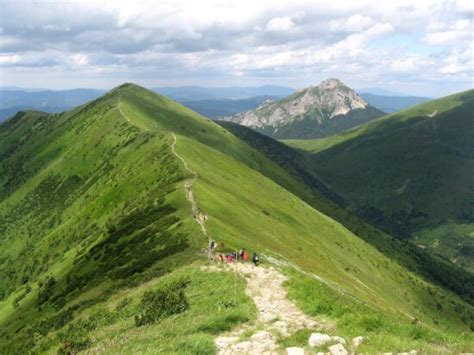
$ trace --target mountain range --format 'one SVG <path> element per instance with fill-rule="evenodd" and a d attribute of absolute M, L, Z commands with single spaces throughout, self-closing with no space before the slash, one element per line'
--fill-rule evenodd
<path fill-rule="evenodd" d="M 405 96 L 386 96 L 369 93 L 360 93 L 360 95 L 366 102 L 375 107 L 383 111 L 388 113 L 392 113 L 413 106 L 432 100 L 427 97 Z"/>
<path fill-rule="evenodd" d="M 318 155 L 293 148 L 243 126 L 228 121 L 214 122 L 170 99 L 133 84 L 123 84 L 95 100 L 65 112 L 53 114 L 36 111 L 19 112 L 0 126 L 0 341 L 0 353 L 93 352 L 215 353 L 223 335 L 236 328 L 243 330 L 235 341 L 257 341 L 263 334 L 257 330 L 262 323 L 279 352 L 290 346 L 308 347 L 308 337 L 315 332 L 337 333 L 341 344 L 360 335 L 364 340 L 357 350 L 366 353 L 417 350 L 421 352 L 467 352 L 472 350 L 474 321 L 474 275 L 453 263 L 388 232 L 353 209 L 356 201 L 340 181 L 328 160 L 339 166 L 349 160 L 346 140 L 355 153 L 368 140 L 386 143 L 405 125 L 429 129 L 433 137 L 460 114 L 460 121 L 470 123 L 465 115 L 471 104 L 471 92 L 432 105 L 412 109 L 418 119 L 410 120 L 407 114 L 385 117 L 325 142 Z M 262 267 L 248 269 L 257 274 L 274 272 L 279 279 L 267 279 L 271 283 L 281 282 L 282 294 L 316 321 L 289 334 L 277 327 L 286 324 L 284 319 L 270 319 L 266 324 L 245 288 L 246 280 L 255 276 L 232 272 L 216 272 L 209 263 L 207 245 L 214 238 L 223 254 L 244 248 L 261 256 Z M 326 113 L 340 115 L 344 107 L 360 110 L 368 107 L 361 98 L 348 90 L 345 96 L 354 99 Z M 434 142 L 449 154 L 472 148 L 463 138 L 461 147 L 453 148 Z M 372 185 L 361 181 L 349 163 L 349 175 L 371 190 Z M 379 134 L 356 142 L 348 140 L 372 132 Z M 453 138 L 460 131 L 447 128 L 447 136 Z"/>
<path fill-rule="evenodd" d="M 268 99 L 277 100 L 292 94 L 296 90 L 287 87 L 265 85 L 258 87 L 233 87 L 211 88 L 195 86 L 182 87 L 170 87 L 154 88 L 156 92 L 161 93 L 210 118 L 219 119 L 228 116 L 232 116 L 244 111 L 255 109 Z M 105 90 L 89 89 L 55 90 L 39 89 L 28 89 L 16 87 L 0 87 L 0 122 L 23 110 L 40 110 L 45 112 L 54 113 L 62 112 L 92 100 L 104 94 Z M 369 93 L 359 92 L 361 97 L 372 106 L 386 112 L 394 112 L 429 99 L 409 96 L 394 97 L 390 91 L 385 95 L 376 94 L 385 91 L 371 88 Z"/>

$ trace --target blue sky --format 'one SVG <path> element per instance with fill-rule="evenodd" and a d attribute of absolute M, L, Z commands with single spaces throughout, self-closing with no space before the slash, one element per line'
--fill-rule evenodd
<path fill-rule="evenodd" d="M 125 82 L 134 82 L 148 87 L 189 85 L 226 86 L 276 84 L 298 88 L 316 84 L 328 77 L 337 77 L 354 88 L 377 87 L 406 93 L 437 97 L 473 87 L 474 61 L 474 45 L 473 30 L 474 2 L 465 0 L 451 1 L 398 0 L 394 1 L 307 1 L 251 0 L 229 1 L 221 0 L 99 1 L 42 1 L 2 0 L 0 4 L 0 85 L 61 89 L 79 87 L 110 88 Z"/>

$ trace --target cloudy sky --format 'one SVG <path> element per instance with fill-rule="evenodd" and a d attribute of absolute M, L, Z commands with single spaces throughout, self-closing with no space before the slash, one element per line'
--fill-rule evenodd
<path fill-rule="evenodd" d="M 323 78 L 336 77 L 355 88 L 378 87 L 412 94 L 438 96 L 474 87 L 474 41 L 473 34 L 474 0 L 427 1 L 421 0 L 371 1 L 305 0 L 212 0 L 100 1 L 0 0 L 0 86 L 63 88 L 84 87 L 109 88 L 129 80 L 148 87 L 188 85 L 216 86 L 273 84 L 291 86 L 297 88 L 319 83 Z"/>

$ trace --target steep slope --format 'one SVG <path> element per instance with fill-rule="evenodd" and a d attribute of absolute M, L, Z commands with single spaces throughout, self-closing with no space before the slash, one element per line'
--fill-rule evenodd
<path fill-rule="evenodd" d="M 134 85 L 126 84 L 91 103 L 60 115 L 33 113 L 22 114 L 0 126 L 1 259 L 2 299 L 0 306 L 1 352 L 53 351 L 74 352 L 92 347 L 98 351 L 159 352 L 213 351 L 213 337 L 255 317 L 255 310 L 243 293 L 244 281 L 227 274 L 207 276 L 200 268 L 206 258 L 205 248 L 210 237 L 225 244 L 223 252 L 245 247 L 294 270 L 304 270 L 311 279 L 305 283 L 318 290 L 329 288 L 336 299 L 363 304 L 365 308 L 356 308 L 349 319 L 337 314 L 327 315 L 342 324 L 353 324 L 346 332 L 362 331 L 374 338 L 373 342 L 366 344 L 366 350 L 403 350 L 409 347 L 468 351 L 473 341 L 466 333 L 472 321 L 472 307 L 454 294 L 430 283 L 404 267 L 298 197 L 314 192 L 264 155 L 215 123 L 170 100 Z M 168 290 L 176 284 L 189 299 L 189 309 L 151 325 L 139 327 L 148 296 L 144 291 L 161 287 Z M 295 301 L 308 305 L 306 301 L 295 294 Z M 387 334 L 396 334 L 397 342 Z"/>
<path fill-rule="evenodd" d="M 348 201 L 354 211 L 361 216 L 393 234 L 403 238 L 410 238 L 421 247 L 428 247 L 447 257 L 451 261 L 474 271 L 474 241 L 472 232 L 474 225 L 474 148 L 472 137 L 474 133 L 474 122 L 472 113 L 474 109 L 474 90 L 436 100 L 380 119 L 342 134 L 320 140 L 310 141 L 285 141 L 290 145 L 310 152 L 310 158 L 314 171 Z"/>
<path fill-rule="evenodd" d="M 336 79 L 329 79 L 322 82 L 317 86 L 302 89 L 291 95 L 278 101 L 265 103 L 256 109 L 242 113 L 225 119 L 254 129 L 260 132 L 275 138 L 315 138 L 328 136 L 369 121 L 384 114 L 383 112 L 369 105 L 354 91 L 346 86 L 340 81 Z"/>

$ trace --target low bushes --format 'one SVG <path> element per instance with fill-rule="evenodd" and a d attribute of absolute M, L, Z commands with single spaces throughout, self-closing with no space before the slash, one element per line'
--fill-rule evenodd
<path fill-rule="evenodd" d="M 139 308 L 140 314 L 135 316 L 135 322 L 137 326 L 142 326 L 148 324 L 155 323 L 162 319 L 174 314 L 178 314 L 187 310 L 189 306 L 184 290 L 190 282 L 188 278 L 183 278 L 171 281 L 163 285 L 158 289 L 154 291 L 148 291 L 144 293 Z"/>

